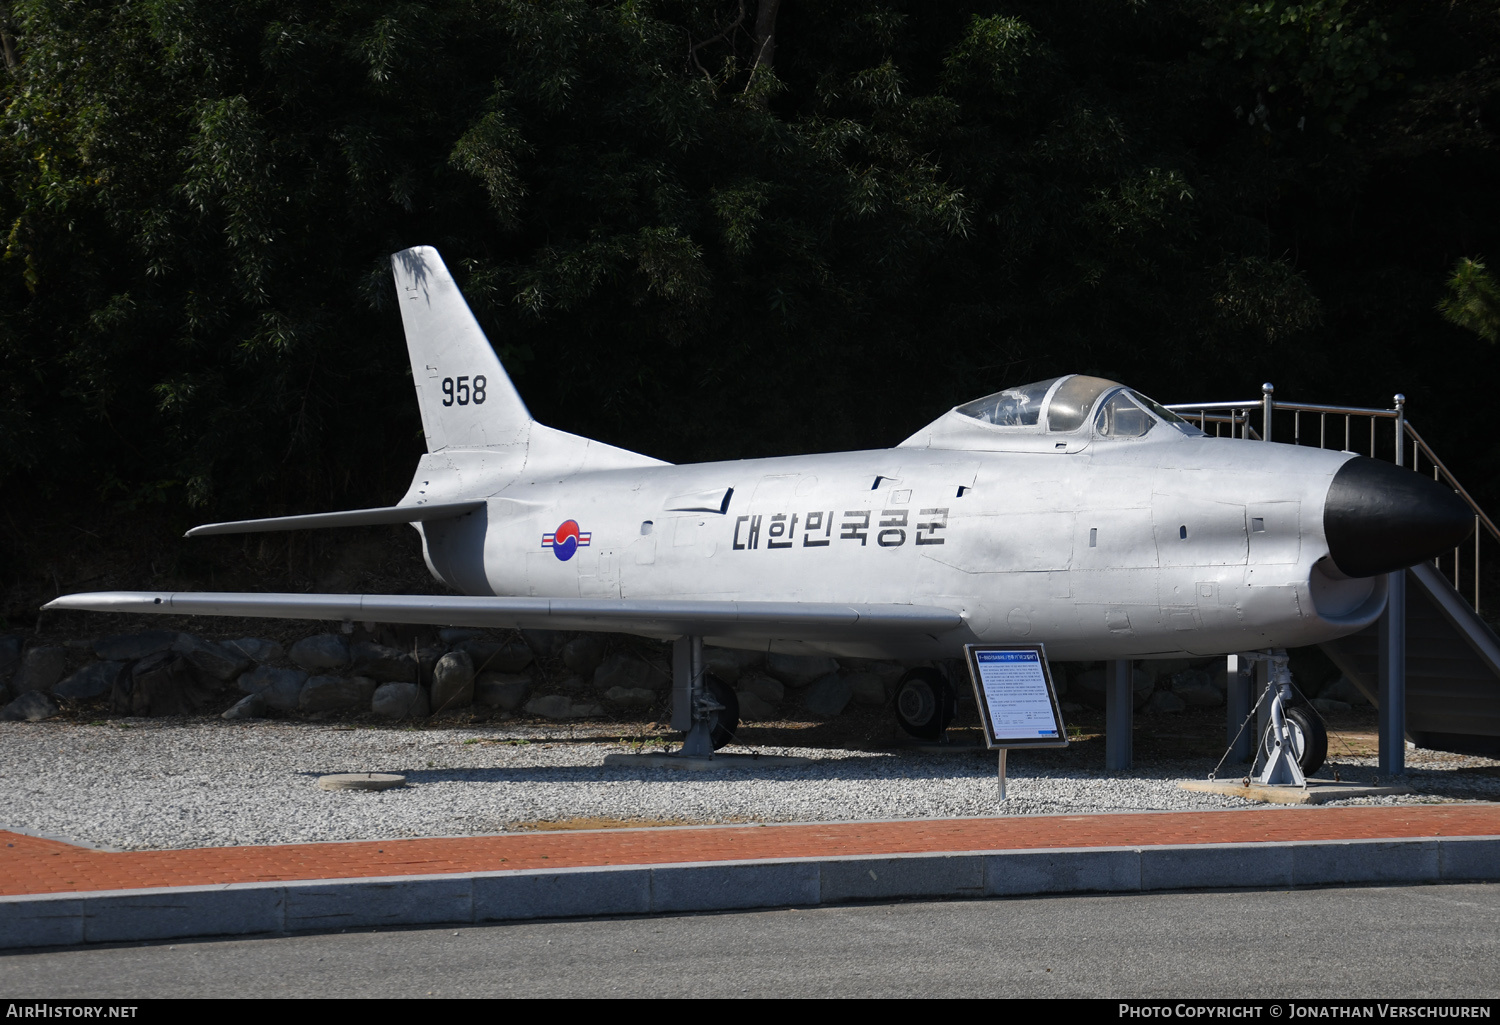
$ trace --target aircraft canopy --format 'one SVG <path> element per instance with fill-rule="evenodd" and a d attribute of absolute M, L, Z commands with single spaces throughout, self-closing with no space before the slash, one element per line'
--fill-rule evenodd
<path fill-rule="evenodd" d="M 1083 375 L 1068 375 L 1003 390 L 956 407 L 958 413 L 995 426 L 1039 429 L 1054 433 L 1073 433 L 1083 427 L 1097 407 L 1094 420 L 1098 433 L 1105 437 L 1141 437 L 1152 429 L 1158 421 L 1166 422 L 1187 433 L 1200 433 L 1184 420 L 1151 399 L 1114 381 Z"/>

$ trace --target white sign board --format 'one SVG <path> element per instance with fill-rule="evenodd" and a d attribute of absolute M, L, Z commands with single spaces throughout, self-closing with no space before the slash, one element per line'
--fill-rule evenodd
<path fill-rule="evenodd" d="M 1065 747 L 1068 742 L 1044 650 L 1040 645 L 1003 648 L 967 645 L 965 652 L 989 748 L 1034 747 Z"/>

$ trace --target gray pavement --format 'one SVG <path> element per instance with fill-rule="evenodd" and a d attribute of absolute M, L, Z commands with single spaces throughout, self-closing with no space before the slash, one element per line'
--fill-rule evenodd
<path fill-rule="evenodd" d="M 1500 884 L 1384 887 L 1031 898 L 845 906 L 732 913 L 566 921 L 63 949 L 0 955 L 0 992 L 9 997 L 347 997 L 976 996 L 1500 998 Z"/>

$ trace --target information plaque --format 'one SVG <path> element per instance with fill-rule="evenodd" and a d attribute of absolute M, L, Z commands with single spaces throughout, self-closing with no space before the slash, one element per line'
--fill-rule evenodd
<path fill-rule="evenodd" d="M 1045 652 L 1042 645 L 999 647 L 966 645 L 965 654 L 989 749 L 1052 747 L 1066 747 L 1068 742 Z"/>

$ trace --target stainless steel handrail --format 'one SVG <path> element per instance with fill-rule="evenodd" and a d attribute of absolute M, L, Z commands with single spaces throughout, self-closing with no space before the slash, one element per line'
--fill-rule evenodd
<path fill-rule="evenodd" d="M 1394 419 L 1398 415 L 1396 410 L 1390 409 L 1324 405 L 1287 402 L 1276 400 L 1274 408 L 1278 410 L 1287 410 L 1345 415 L 1367 415 Z M 1183 410 L 1194 411 L 1232 410 L 1241 411 L 1262 407 L 1262 400 L 1253 400 L 1226 402 L 1165 404 L 1165 408 L 1180 414 Z"/>
<path fill-rule="evenodd" d="M 1428 444 L 1408 421 L 1406 425 L 1406 432 L 1412 439 L 1415 444 L 1454 489 L 1470 506 L 1474 510 L 1476 517 L 1496 540 L 1500 540 L 1500 529 L 1482 509 L 1433 451 Z"/>
<path fill-rule="evenodd" d="M 1480 607 L 1481 561 L 1481 530 L 1500 542 L 1500 528 L 1484 511 L 1406 418 L 1404 395 L 1397 394 L 1392 409 L 1277 401 L 1273 385 L 1263 384 L 1261 399 L 1251 400 L 1169 404 L 1167 408 L 1206 429 L 1209 424 L 1230 424 L 1230 436 L 1271 441 L 1274 413 L 1283 410 L 1292 414 L 1293 437 L 1290 443 L 1303 445 L 1301 415 L 1310 414 L 1319 417 L 1317 447 L 1329 448 L 1328 421 L 1329 416 L 1344 417 L 1343 451 L 1352 451 L 1355 440 L 1354 417 L 1365 417 L 1369 423 L 1369 456 L 1380 459 L 1376 423 L 1382 420 L 1394 421 L 1394 443 L 1390 451 L 1396 465 L 1405 466 L 1408 437 L 1411 445 L 1411 470 L 1420 472 L 1420 459 L 1425 456 L 1431 465 L 1434 480 L 1445 482 L 1465 501 L 1475 515 L 1472 604 L 1477 613 Z M 1453 552 L 1453 585 L 1458 588 L 1461 581 L 1461 546 Z M 1250 422 L 1252 412 L 1259 407 L 1261 430 L 1256 432 Z M 1441 559 L 1434 559 L 1434 565 L 1441 567 Z"/>

